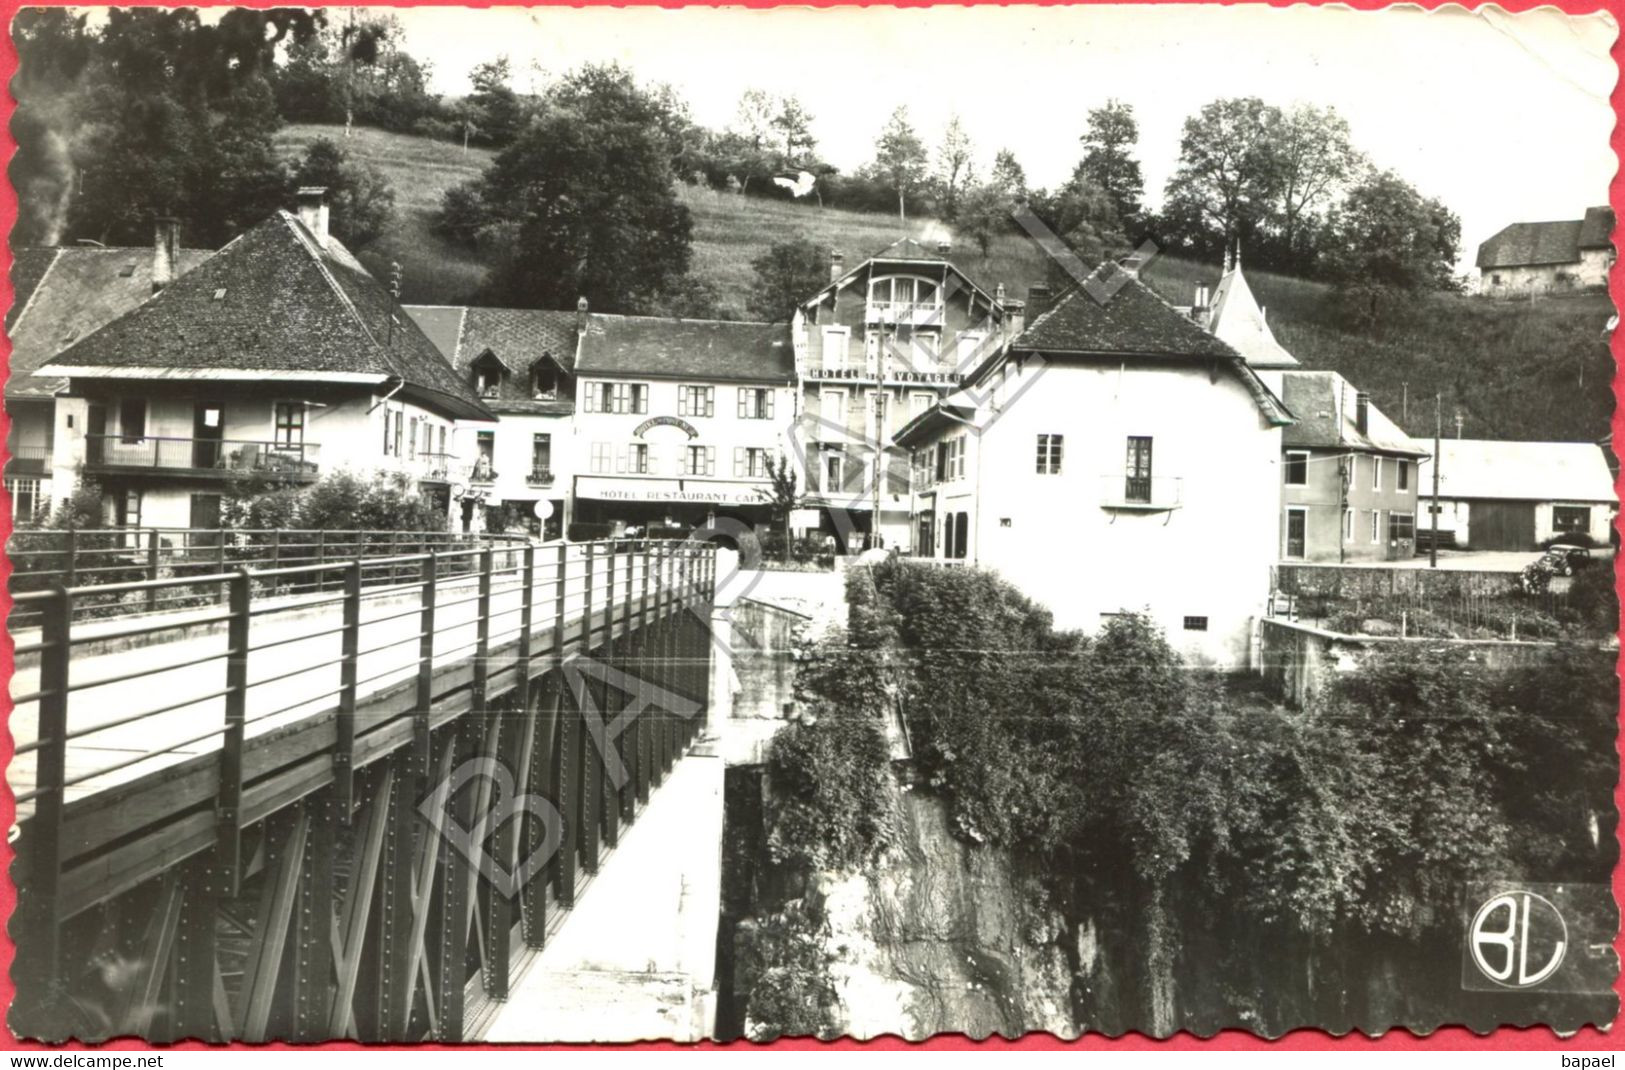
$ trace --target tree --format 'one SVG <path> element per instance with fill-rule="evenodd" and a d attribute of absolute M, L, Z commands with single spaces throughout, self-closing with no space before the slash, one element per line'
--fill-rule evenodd
<path fill-rule="evenodd" d="M 1250 239 L 1270 213 L 1279 187 L 1275 139 L 1281 112 L 1256 98 L 1228 98 L 1211 102 L 1184 123 L 1178 167 L 1165 186 L 1165 214 L 1201 231 L 1194 237 L 1199 247 L 1205 243 L 1216 245 L 1237 238 Z"/>
<path fill-rule="evenodd" d="M 747 307 L 750 314 L 766 321 L 775 322 L 786 320 L 799 305 L 824 287 L 827 281 L 826 253 L 823 247 L 803 236 L 773 244 L 752 261 L 754 276 Z"/>
<path fill-rule="evenodd" d="M 963 186 L 969 183 L 971 177 L 972 143 L 958 116 L 953 114 L 949 120 L 937 149 L 936 180 L 942 192 L 942 216 L 951 221 L 957 217 L 959 197 Z"/>
<path fill-rule="evenodd" d="M 1088 268 L 1127 251 L 1128 245 L 1116 204 L 1109 194 L 1089 177 L 1080 162 L 1067 184 L 1054 194 L 1035 196 L 1032 200 L 1033 209 Z M 1058 291 L 1077 282 L 1061 261 L 1050 259 L 1048 267 L 1048 282 Z"/>
<path fill-rule="evenodd" d="M 478 202 L 488 217 L 487 231 L 503 234 L 482 297 L 523 307 L 572 308 L 579 296 L 601 311 L 632 313 L 650 308 L 661 292 L 680 285 L 690 263 L 692 220 L 674 192 L 668 103 L 638 89 L 619 68 L 588 68 L 565 79 L 550 95 L 544 110 L 478 179 Z"/>
<path fill-rule="evenodd" d="M 1132 105 L 1111 98 L 1104 106 L 1089 111 L 1087 128 L 1081 139 L 1085 152 L 1081 165 L 1081 171 L 1111 198 L 1121 223 L 1127 227 L 1139 220 L 1143 211 L 1143 179 L 1139 162 L 1132 154 L 1138 140 L 1138 128 Z"/>
<path fill-rule="evenodd" d="M 1028 195 L 1027 181 L 1024 169 L 1011 151 L 1007 149 L 1001 149 L 995 156 L 986 184 L 1009 198 L 1012 204 L 1024 203 Z"/>
<path fill-rule="evenodd" d="M 1342 184 L 1354 175 L 1360 163 L 1360 155 L 1352 145 L 1348 124 L 1333 108 L 1319 108 L 1303 103 L 1283 115 L 1277 132 L 1274 156 L 1277 173 L 1277 200 L 1275 208 L 1283 249 L 1290 258 L 1296 256 L 1307 239 L 1307 223 L 1321 207 L 1338 193 Z"/>
<path fill-rule="evenodd" d="M 906 199 L 919 189 L 924 180 L 927 167 L 927 153 L 921 140 L 908 119 L 907 106 L 899 106 L 893 113 L 876 142 L 876 155 L 873 165 L 874 170 L 888 182 L 890 188 L 896 193 L 900 220 L 906 221 Z"/>
<path fill-rule="evenodd" d="M 467 97 L 468 113 L 464 118 L 480 131 L 480 139 L 489 144 L 501 146 L 512 142 L 525 122 L 525 110 L 518 95 L 511 86 L 512 76 L 511 65 L 507 56 L 503 55 L 474 67 L 469 77 L 474 90 Z"/>
<path fill-rule="evenodd" d="M 1373 172 L 1354 186 L 1332 216 L 1329 258 L 1338 287 L 1370 316 L 1375 316 L 1384 297 L 1456 289 L 1453 268 L 1459 252 L 1460 219 L 1439 200 L 1426 198 L 1393 171 Z"/>
<path fill-rule="evenodd" d="M 738 179 L 742 193 L 747 192 L 752 178 L 772 171 L 772 140 L 775 136 L 774 121 L 776 109 L 772 96 L 763 90 L 752 88 L 743 93 L 737 107 L 734 121 L 720 147 L 720 154 L 727 158 L 726 169 Z"/>
<path fill-rule="evenodd" d="M 771 120 L 771 126 L 782 140 L 783 146 L 782 165 L 787 168 L 803 166 L 818 142 L 811 132 L 812 117 L 795 95 L 783 98 Z"/>
<path fill-rule="evenodd" d="M 395 193 L 384 172 L 368 162 L 351 159 L 337 143 L 328 138 L 318 138 L 310 144 L 293 177 L 293 187 L 312 186 L 326 187 L 331 208 L 331 230 L 338 238 L 352 248 L 363 247 L 381 235 L 394 215 Z"/>
<path fill-rule="evenodd" d="M 792 512 L 801 506 L 803 498 L 799 488 L 797 474 L 789 460 L 781 454 L 776 459 L 770 454 L 766 459 L 769 487 L 758 491 L 766 500 L 770 513 L 779 523 L 783 532 L 783 561 L 789 562 L 791 554 L 790 520 Z"/>

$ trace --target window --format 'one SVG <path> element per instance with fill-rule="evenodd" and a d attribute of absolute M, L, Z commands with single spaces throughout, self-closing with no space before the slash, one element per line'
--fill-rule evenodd
<path fill-rule="evenodd" d="M 1380 511 L 1374 510 L 1370 514 L 1370 542 L 1374 544 L 1380 542 Z"/>
<path fill-rule="evenodd" d="M 927 392 L 912 392 L 909 397 L 910 407 L 909 411 L 911 419 L 919 416 L 928 410 L 932 404 L 934 395 Z"/>
<path fill-rule="evenodd" d="M 433 428 L 429 420 L 425 418 L 420 425 L 422 433 L 421 453 L 426 457 L 431 454 L 431 450 L 433 438 Z"/>
<path fill-rule="evenodd" d="M 276 402 L 274 408 L 275 444 L 280 447 L 302 447 L 304 440 L 304 434 L 306 410 L 304 402 Z"/>
<path fill-rule="evenodd" d="M 632 443 L 628 455 L 628 470 L 634 474 L 647 474 L 650 470 L 650 463 L 649 446 L 645 443 Z"/>
<path fill-rule="evenodd" d="M 774 414 L 774 392 L 766 388 L 738 388 L 737 413 L 739 419 L 771 419 Z"/>
<path fill-rule="evenodd" d="M 1566 535 L 1579 533 L 1589 534 L 1591 509 L 1584 506 L 1567 506 L 1553 505 L 1553 532 Z"/>
<path fill-rule="evenodd" d="M 1397 461 L 1396 486 L 1397 491 L 1408 491 L 1410 480 L 1410 461 L 1403 459 Z"/>
<path fill-rule="evenodd" d="M 533 437 L 532 458 L 532 476 L 551 476 L 551 433 L 534 433 Z"/>
<path fill-rule="evenodd" d="M 820 393 L 820 412 L 821 418 L 828 422 L 844 425 L 846 421 L 846 408 L 847 394 L 845 390 L 825 390 Z"/>
<path fill-rule="evenodd" d="M 1308 473 L 1309 453 L 1305 451 L 1287 451 L 1285 458 L 1285 485 L 1290 486 L 1306 486 L 1308 482 Z"/>
<path fill-rule="evenodd" d="M 1183 619 L 1183 629 L 1187 631 L 1195 631 L 1206 632 L 1208 629 L 1208 617 L 1204 616 L 1185 616 Z"/>
<path fill-rule="evenodd" d="M 644 384 L 629 384 L 630 411 L 636 414 L 645 414 L 648 410 L 648 386 Z"/>
<path fill-rule="evenodd" d="M 835 371 L 845 368 L 850 340 L 850 329 L 846 327 L 824 327 L 821 359 L 823 371 Z"/>
<path fill-rule="evenodd" d="M 612 470 L 613 463 L 611 445 L 606 442 L 595 442 L 591 444 L 590 459 L 590 469 L 593 474 L 609 474 Z"/>
<path fill-rule="evenodd" d="M 419 418 L 413 415 L 408 422 L 407 445 L 409 459 L 416 459 L 419 441 Z"/>
<path fill-rule="evenodd" d="M 951 553 L 946 555 L 956 559 L 963 559 L 967 557 L 968 551 L 968 513 L 960 512 L 953 515 L 953 538 L 954 542 Z"/>
<path fill-rule="evenodd" d="M 32 521 L 41 509 L 40 479 L 4 479 L 4 486 L 11 498 L 12 520 L 17 523 Z"/>
<path fill-rule="evenodd" d="M 556 369 L 546 365 L 544 361 L 540 361 L 532 368 L 532 391 L 534 399 L 554 399 L 558 396 L 559 382 Z"/>
<path fill-rule="evenodd" d="M 392 420 L 393 415 L 391 411 L 387 409 L 384 411 L 383 426 L 384 430 L 383 453 L 386 457 L 392 454 L 393 441 Z"/>
<path fill-rule="evenodd" d="M 397 411 L 394 415 L 393 442 L 393 451 L 395 456 L 400 456 L 402 452 L 402 440 L 404 421 L 404 412 Z"/>
<path fill-rule="evenodd" d="M 1149 503 L 1152 499 L 1152 438 L 1148 436 L 1129 436 L 1127 440 L 1125 494 L 1125 502 Z"/>
<path fill-rule="evenodd" d="M 734 451 L 734 474 L 736 478 L 766 478 L 768 474 L 767 469 L 767 449 L 751 447 L 736 447 Z"/>
<path fill-rule="evenodd" d="M 481 398 L 493 398 L 498 395 L 501 377 L 497 369 L 487 366 L 483 366 L 476 371 L 476 389 Z"/>
<path fill-rule="evenodd" d="M 839 491 L 844 485 L 844 450 L 836 446 L 826 451 L 824 457 L 824 491 L 829 492 Z"/>
<path fill-rule="evenodd" d="M 142 442 L 145 438 L 146 432 L 147 405 L 145 399 L 122 399 L 119 406 L 120 433 L 122 444 L 134 444 Z"/>
<path fill-rule="evenodd" d="M 486 431 L 481 431 L 476 433 L 476 459 L 472 475 L 475 480 L 491 480 L 495 478 L 493 465 L 494 459 L 494 432 Z"/>
<path fill-rule="evenodd" d="M 681 468 L 680 475 L 691 476 L 711 476 L 715 474 L 715 447 L 691 445 L 684 448 L 681 458 Z"/>
<path fill-rule="evenodd" d="M 137 528 L 141 526 L 143 496 L 141 491 L 136 489 L 126 489 L 117 504 L 117 526 Z"/>
<path fill-rule="evenodd" d="M 710 417 L 714 415 L 714 386 L 684 385 L 679 387 L 679 416 Z"/>
<path fill-rule="evenodd" d="M 589 384 L 587 408 L 589 412 L 595 412 L 610 413 L 614 411 L 614 384 L 608 383 Z"/>
<path fill-rule="evenodd" d="M 1382 483 L 1382 477 L 1383 465 L 1381 457 L 1372 457 L 1373 471 L 1372 490 L 1379 491 L 1383 490 Z"/>
<path fill-rule="evenodd" d="M 1059 434 L 1038 434 L 1037 439 L 1037 473 L 1041 475 L 1055 475 L 1061 472 L 1063 436 Z"/>
<path fill-rule="evenodd" d="M 1389 542 L 1414 541 L 1415 533 L 1414 514 L 1408 513 L 1390 512 L 1389 517 Z"/>

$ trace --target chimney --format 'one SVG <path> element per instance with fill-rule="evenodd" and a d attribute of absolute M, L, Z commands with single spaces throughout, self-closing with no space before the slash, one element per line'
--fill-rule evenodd
<path fill-rule="evenodd" d="M 995 294 L 995 301 L 1002 307 L 1006 298 L 1006 287 L 1002 282 L 997 284 Z"/>
<path fill-rule="evenodd" d="M 948 240 L 944 239 L 939 241 L 936 246 L 937 254 L 943 258 L 948 259 L 950 255 L 952 246 Z"/>
<path fill-rule="evenodd" d="M 296 194 L 297 211 L 300 221 L 315 239 L 318 247 L 325 250 L 328 246 L 329 230 L 329 210 L 326 187 L 311 186 L 299 188 Z"/>
<path fill-rule="evenodd" d="M 179 220 L 173 217 L 160 215 L 155 222 L 154 248 L 151 283 L 153 293 L 159 292 L 172 282 L 177 272 L 179 256 Z"/>
<path fill-rule="evenodd" d="M 1370 406 L 1369 395 L 1359 391 L 1356 395 L 1356 416 L 1355 420 L 1357 431 L 1363 435 L 1368 433 L 1369 427 L 1369 410 Z"/>
<path fill-rule="evenodd" d="M 844 274 L 844 256 L 839 250 L 831 250 L 829 261 L 830 273 L 830 282 L 838 281 Z"/>
<path fill-rule="evenodd" d="M 1035 285 L 1029 287 L 1025 310 L 1025 322 L 1029 324 L 1033 323 L 1048 310 L 1051 297 L 1051 288 L 1047 285 Z"/>
<path fill-rule="evenodd" d="M 579 333 L 585 333 L 587 328 L 589 304 L 588 299 L 584 296 L 580 296 L 576 306 L 576 328 Z"/>

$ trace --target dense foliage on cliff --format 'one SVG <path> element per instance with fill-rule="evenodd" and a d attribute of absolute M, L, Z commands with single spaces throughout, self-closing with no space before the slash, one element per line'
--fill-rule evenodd
<path fill-rule="evenodd" d="M 1464 651 L 1396 644 L 1346 676 L 1305 711 L 1290 711 L 1184 663 L 1157 628 L 1136 615 L 1114 618 L 1092 639 L 1052 630 L 1049 614 L 988 573 L 893 563 L 874 570 L 880 605 L 853 615 L 854 642 L 864 642 L 865 621 L 883 618 L 895 636 L 896 668 L 918 765 L 950 801 L 958 827 L 969 838 L 1019 847 L 1067 863 L 1064 868 L 1134 901 L 1153 902 L 1172 883 L 1201 889 L 1213 908 L 1299 933 L 1370 932 L 1409 940 L 1452 921 L 1461 882 L 1485 876 L 1602 881 L 1612 861 L 1611 809 L 1615 684 L 1603 661 L 1573 651 L 1538 667 L 1503 673 L 1487 670 Z M 1570 770 L 1560 783 L 1531 770 Z"/>

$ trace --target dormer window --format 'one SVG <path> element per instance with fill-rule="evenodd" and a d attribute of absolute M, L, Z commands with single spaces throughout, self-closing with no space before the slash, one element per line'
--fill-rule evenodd
<path fill-rule="evenodd" d="M 573 394 L 573 387 L 566 371 L 550 353 L 544 353 L 532 363 L 530 370 L 530 387 L 533 400 L 556 400 Z"/>
<path fill-rule="evenodd" d="M 870 280 L 867 316 L 870 323 L 905 324 L 910 326 L 941 328 L 943 309 L 942 292 L 938 281 L 916 276 L 886 276 Z"/>
<path fill-rule="evenodd" d="M 492 351 L 487 350 L 471 363 L 473 386 L 476 394 L 482 398 L 495 398 L 499 396 L 502 383 L 508 373 L 508 368 Z"/>

